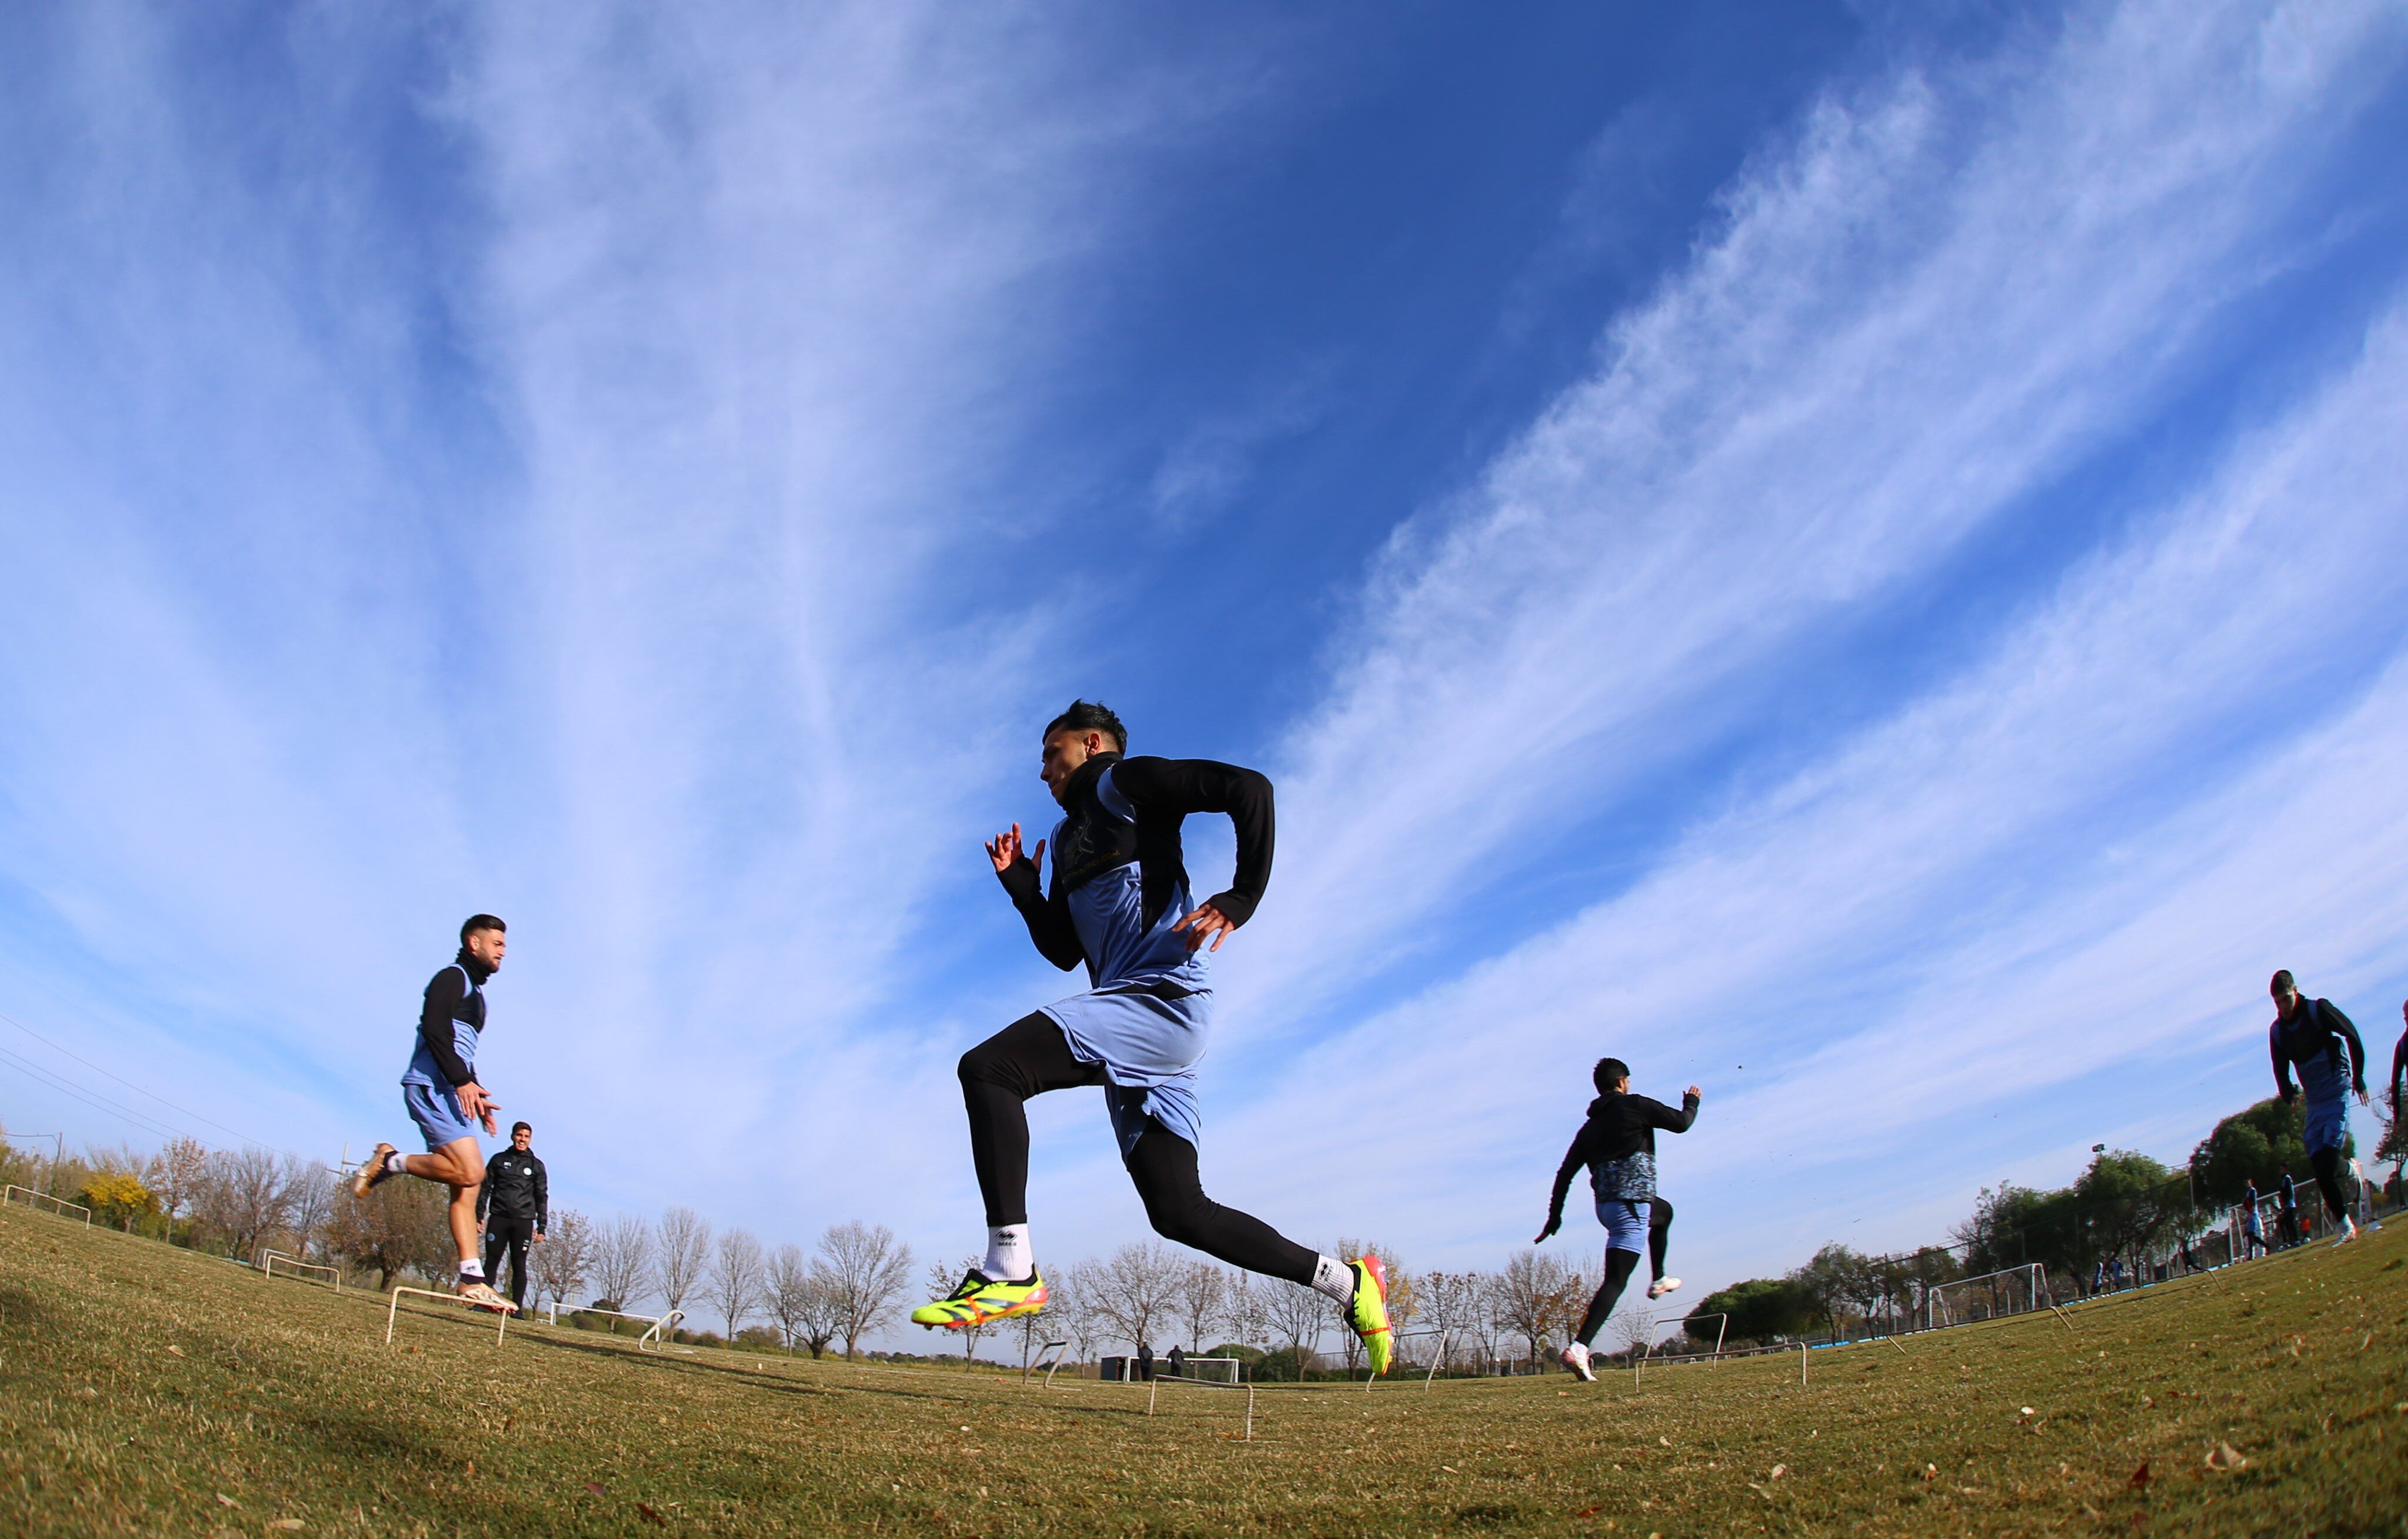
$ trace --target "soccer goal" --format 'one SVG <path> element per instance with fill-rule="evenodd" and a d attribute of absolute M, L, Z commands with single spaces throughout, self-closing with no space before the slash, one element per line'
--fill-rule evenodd
<path fill-rule="evenodd" d="M 340 1269 L 331 1265 L 311 1263 L 299 1257 L 270 1248 L 263 1253 L 261 1266 L 264 1274 L 272 1280 L 279 1263 L 283 1265 L 286 1274 L 299 1280 L 323 1286 L 330 1283 L 337 1293 L 342 1291 Z"/>
<path fill-rule="evenodd" d="M 17 1201 L 22 1194 L 26 1205 L 39 1211 L 44 1203 L 62 1216 L 80 1215 L 82 1222 L 89 1228 L 92 1216 L 92 1210 L 82 1205 L 64 1201 L 42 1192 L 11 1184 L 6 1187 L 5 1193 L 0 1193 L 0 1199 L 11 1203 Z"/>
<path fill-rule="evenodd" d="M 1210 1358 L 1189 1357 L 1184 1359 L 1184 1377 L 1203 1382 L 1225 1384 L 1238 1384 L 1240 1359 L 1234 1358 Z"/>
<path fill-rule="evenodd" d="M 2051 1307 L 2055 1302 L 2042 1263 L 2031 1263 L 1954 1282 L 1933 1285 L 1926 1294 L 1927 1328 L 1939 1329 Z"/>

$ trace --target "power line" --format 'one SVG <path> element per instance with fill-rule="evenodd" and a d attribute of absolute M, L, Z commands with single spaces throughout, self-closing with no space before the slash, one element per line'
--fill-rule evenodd
<path fill-rule="evenodd" d="M 68 1057 L 104 1076 L 184 1115 L 225 1133 L 241 1143 L 264 1148 L 277 1148 L 169 1100 L 67 1049 L 5 1014 L 0 1014 L 0 1020 Z M 127 1117 L 137 1117 L 142 1115 L 120 1108 Z M 179 1129 L 175 1130 L 175 1136 L 191 1136 Z"/>
<path fill-rule="evenodd" d="M 155 1136 L 170 1138 L 182 1136 L 181 1129 L 167 1126 L 98 1094 L 84 1089 L 7 1050 L 0 1049 L 0 1066 L 12 1068 L 57 1091 L 95 1109 L 113 1115 Z"/>

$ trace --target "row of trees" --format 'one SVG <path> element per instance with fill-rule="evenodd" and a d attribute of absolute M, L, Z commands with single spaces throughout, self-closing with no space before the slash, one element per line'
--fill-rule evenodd
<path fill-rule="evenodd" d="M 2135 1151 L 2096 1151 L 2088 1167 L 2067 1187 L 2044 1190 L 2005 1183 L 1981 1191 L 1971 1215 L 1955 1228 L 1949 1244 L 1901 1256 L 1867 1257 L 1841 1244 L 1827 1245 L 1806 1263 L 1781 1277 L 1752 1279 L 1709 1295 L 1691 1312 L 1689 1334 L 1712 1338 L 1724 1315 L 1732 1340 L 1797 1336 L 1849 1319 L 1916 1318 L 1927 1313 L 1932 1293 L 1961 1280 L 2038 1263 L 2059 1296 L 2079 1288 L 2103 1264 L 2125 1263 L 2133 1276 L 2146 1276 L 2169 1257 L 2229 1225 L 2232 1210 L 2253 1182 L 2260 1194 L 2272 1193 L 2286 1168 L 2303 1186 L 2311 1170 L 2302 1140 L 2304 1105 L 2271 1098 L 2220 1120 L 2179 1170 Z M 2378 1103 L 2381 1136 L 2374 1158 L 2391 1162 L 2394 1197 L 2408 1150 L 2399 1120 Z"/>

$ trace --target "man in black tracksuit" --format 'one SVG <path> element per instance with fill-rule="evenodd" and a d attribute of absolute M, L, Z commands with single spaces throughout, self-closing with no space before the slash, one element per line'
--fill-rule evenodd
<path fill-rule="evenodd" d="M 527 1279 L 527 1245 L 543 1241 L 548 1222 L 548 1176 L 542 1161 L 531 1152 L 532 1129 L 524 1120 L 513 1125 L 511 1144 L 490 1158 L 478 1198 L 477 1214 L 486 1236 L 484 1268 L 487 1278 L 498 1283 L 501 1259 L 507 1251 L 512 1270 L 509 1293 L 513 1302 L 523 1306 Z"/>

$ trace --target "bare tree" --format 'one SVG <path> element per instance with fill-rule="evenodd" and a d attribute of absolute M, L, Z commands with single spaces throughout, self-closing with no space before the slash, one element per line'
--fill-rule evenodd
<path fill-rule="evenodd" d="M 282 1208 L 280 1227 L 292 1234 L 300 1252 L 306 1255 L 313 1243 L 322 1244 L 322 1232 L 330 1219 L 337 1181 L 325 1169 L 295 1155 L 285 1155 L 278 1166 Z"/>
<path fill-rule="evenodd" d="M 379 1290 L 390 1287 L 395 1274 L 411 1269 L 431 1273 L 449 1264 L 456 1258 L 448 1224 L 448 1197 L 439 1187 L 420 1181 L 387 1181 L 362 1199 L 353 1199 L 347 1187 L 337 1192 L 326 1231 L 326 1249 L 356 1267 L 377 1271 Z"/>
<path fill-rule="evenodd" d="M 652 1271 L 653 1239 L 650 1225 L 641 1216 L 623 1215 L 596 1230 L 592 1267 L 594 1281 L 600 1291 L 596 1302 L 607 1308 L 626 1311 L 646 1289 Z"/>
<path fill-rule="evenodd" d="M 698 1282 L 710 1254 L 711 1228 L 708 1220 L 692 1209 L 681 1205 L 668 1208 L 658 1227 L 658 1244 L 655 1256 L 654 1287 L 671 1311 L 679 1311 Z"/>
<path fill-rule="evenodd" d="M 180 1135 L 169 1141 L 163 1149 L 156 1163 L 152 1186 L 159 1198 L 172 1236 L 174 1222 L 193 1201 L 207 1167 L 209 1153 L 198 1140 Z"/>
<path fill-rule="evenodd" d="M 539 1303 L 548 1297 L 553 1304 L 573 1303 L 574 1296 L 582 1287 L 593 1263 L 596 1228 L 580 1213 L 570 1209 L 552 1213 L 544 1242 L 532 1247 L 532 1271 Z"/>
<path fill-rule="evenodd" d="M 942 1298 L 951 1294 L 961 1280 L 959 1273 L 967 1270 L 979 1270 L 983 1259 L 973 1255 L 951 1267 L 940 1261 L 932 1262 L 924 1274 L 925 1282 L 932 1297 Z M 965 1369 L 968 1368 L 975 1358 L 978 1342 L 988 1327 L 984 1321 L 956 1329 L 951 1332 L 964 1343 Z"/>
<path fill-rule="evenodd" d="M 1482 1280 L 1478 1274 L 1432 1272 L 1416 1274 L 1414 1293 L 1420 1303 L 1422 1320 L 1426 1327 L 1440 1332 L 1437 1346 L 1451 1361 L 1456 1349 L 1471 1345 L 1476 1337 L 1473 1329 L 1481 1303 Z"/>
<path fill-rule="evenodd" d="M 800 1247 L 790 1244 L 779 1246 L 770 1264 L 767 1282 L 767 1307 L 783 1333 L 789 1352 L 798 1342 L 807 1346 L 814 1359 L 823 1356 L 841 1323 L 835 1302 L 835 1292 L 822 1268 L 815 1267 Z"/>
<path fill-rule="evenodd" d="M 1089 1305 L 1103 1317 L 1114 1338 L 1140 1347 L 1150 1345 L 1157 1329 L 1172 1316 L 1178 1295 L 1178 1259 L 1157 1241 L 1125 1244 L 1091 1273 Z"/>
<path fill-rule="evenodd" d="M 1537 1362 L 1542 1343 L 1548 1340 L 1557 1325 L 1569 1285 L 1577 1284 L 1561 1261 L 1550 1254 L 1526 1247 L 1512 1256 L 1496 1282 L 1495 1300 L 1499 1323 L 1510 1332 L 1524 1336 L 1528 1342 L 1530 1361 Z"/>
<path fill-rule="evenodd" d="M 1048 1279 L 1049 1301 L 1040 1319 L 1068 1343 L 1075 1360 L 1082 1362 L 1092 1360 L 1106 1325 L 1090 1302 L 1095 1287 L 1096 1263 L 1082 1262 L 1062 1268 Z"/>
<path fill-rule="evenodd" d="M 280 1224 L 284 1213 L 284 1182 L 274 1155 L 252 1145 L 238 1152 L 222 1150 L 210 1157 L 196 1198 L 197 1217 L 227 1245 L 230 1255 L 249 1262 L 261 1237 Z"/>
<path fill-rule="evenodd" d="M 837 1333 L 844 1339 L 846 1359 L 855 1358 L 860 1339 L 880 1327 L 891 1314 L 908 1284 L 911 1261 L 910 1247 L 898 1242 L 889 1229 L 853 1220 L 828 1229 L 819 1242 L 820 1259 L 836 1298 L 839 1322 Z"/>
<path fill-rule="evenodd" d="M 1185 1328 L 1187 1349 L 1198 1355 L 1211 1345 L 1206 1337 L 1226 1320 L 1233 1289 L 1231 1275 L 1216 1263 L 1197 1259 L 1183 1259 L 1176 1263 L 1175 1308 L 1179 1321 Z M 1236 1286 L 1242 1287 L 1243 1278 L 1239 1277 Z"/>
<path fill-rule="evenodd" d="M 739 1324 L 759 1307 L 766 1284 L 764 1250 L 759 1241 L 746 1230 L 735 1229 L 722 1234 L 708 1272 L 706 1292 L 725 1321 L 727 1340 L 733 1342 Z"/>
<path fill-rule="evenodd" d="M 1276 1279 L 1266 1279 L 1259 1294 L 1268 1330 L 1298 1355 L 1300 1368 L 1308 1357 L 1317 1353 L 1320 1339 L 1331 1317 L 1329 1301 L 1313 1288 Z"/>

